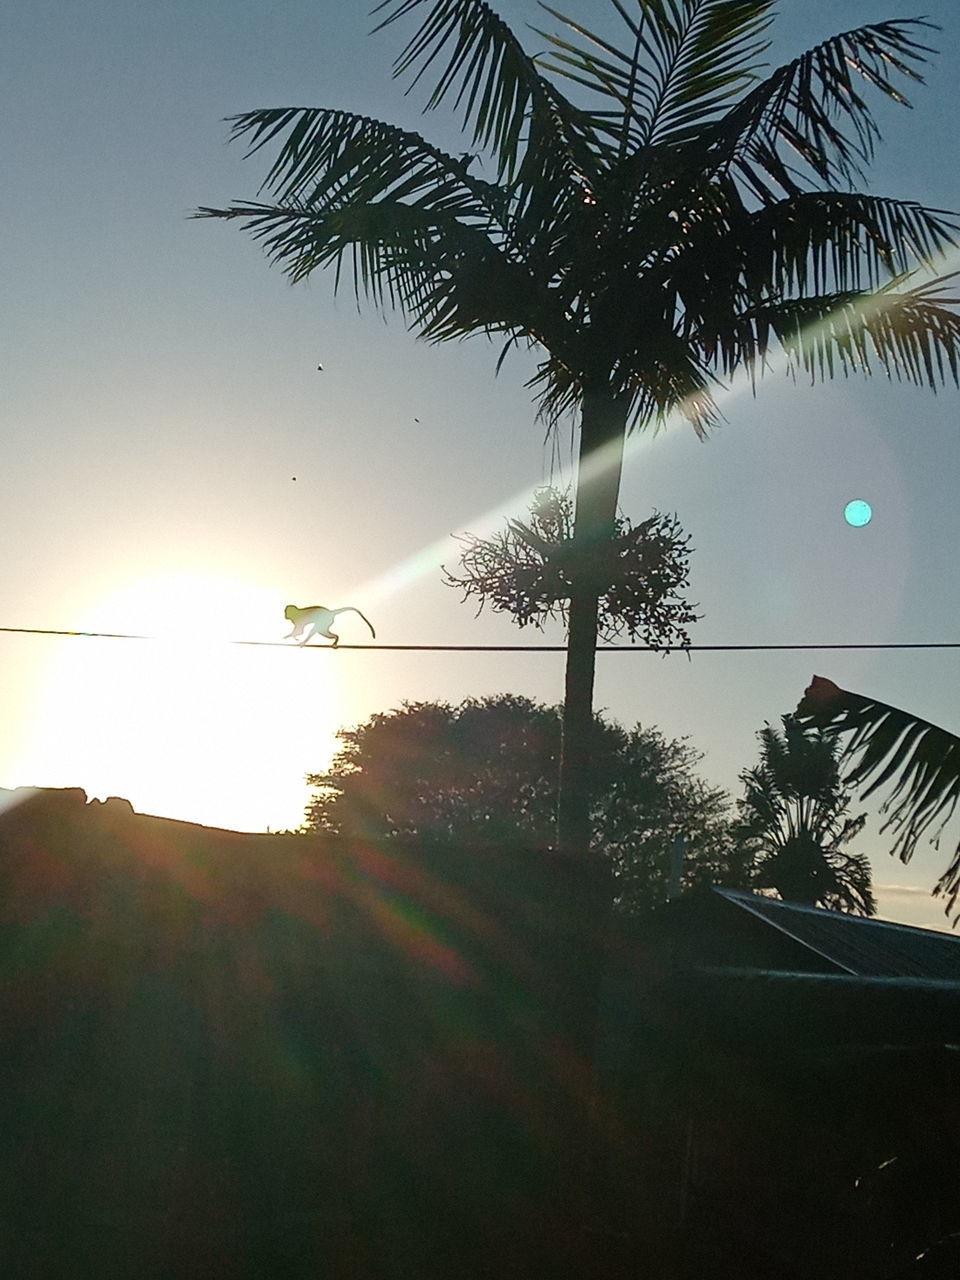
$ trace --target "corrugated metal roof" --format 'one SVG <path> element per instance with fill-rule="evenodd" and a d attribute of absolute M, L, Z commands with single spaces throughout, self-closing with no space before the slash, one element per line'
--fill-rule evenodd
<path fill-rule="evenodd" d="M 724 899 L 757 917 L 847 973 L 858 976 L 914 978 L 960 983 L 960 938 L 948 934 L 906 925 L 795 904 L 743 891 L 715 888 L 714 892 Z"/>

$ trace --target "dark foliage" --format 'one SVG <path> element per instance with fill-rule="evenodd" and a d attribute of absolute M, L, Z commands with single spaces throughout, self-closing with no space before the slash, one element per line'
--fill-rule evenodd
<path fill-rule="evenodd" d="M 955 812 L 960 795 L 960 737 L 916 715 L 875 699 L 844 690 L 829 680 L 815 675 L 796 711 L 797 718 L 843 741 L 842 763 L 847 786 L 861 788 L 864 799 L 881 788 L 888 788 L 882 808 L 889 815 L 881 830 L 891 829 L 897 834 L 892 852 L 905 863 L 910 861 L 921 836 L 935 823 L 932 841 L 938 848 L 941 833 Z M 946 896 L 946 910 L 955 925 L 960 921 L 960 845 L 958 841 L 947 868 L 935 886 L 934 894 Z"/>
<path fill-rule="evenodd" d="M 318 792 L 307 810 L 307 829 L 376 839 L 412 837 L 460 841 L 468 847 L 505 845 L 544 849 L 553 845 L 561 726 L 559 710 L 507 695 L 458 704 L 410 703 L 338 734 L 342 745 L 328 772 L 307 779 Z M 737 846 L 729 831 L 726 796 L 694 775 L 698 754 L 685 742 L 666 739 L 657 729 L 626 729 L 596 717 L 596 769 L 591 800 L 592 850 L 607 857 L 614 873 L 617 898 L 622 910 L 639 911 L 666 899 L 675 842 L 684 842 L 683 887 L 706 882 L 743 886 L 749 881 L 749 857 Z"/>
<path fill-rule="evenodd" d="M 464 548 L 461 558 L 462 577 L 444 568 L 445 581 L 480 603 L 512 615 L 520 627 L 532 623 L 540 628 L 548 618 L 566 622 L 570 598 L 579 589 L 595 592 L 599 598 L 599 636 L 608 642 L 623 634 L 656 648 L 690 645 L 686 625 L 698 620 L 692 606 L 679 595 L 688 582 L 690 547 L 676 517 L 656 513 L 636 526 L 624 516 L 617 517 L 613 537 L 590 545 L 574 541 L 573 501 L 570 492 L 543 485 L 534 493 L 529 524 L 509 520 L 506 530 L 484 539 L 468 533 L 459 539 Z"/>
<path fill-rule="evenodd" d="M 756 854 L 756 887 L 774 889 L 786 900 L 867 915 L 876 914 L 867 855 L 845 852 L 844 847 L 862 831 L 867 816 L 846 816 L 852 796 L 841 785 L 838 744 L 820 730 L 803 727 L 794 716 L 783 716 L 781 733 L 768 724 L 760 733 L 761 763 L 741 773 L 746 795 L 738 802 L 742 836 Z"/>

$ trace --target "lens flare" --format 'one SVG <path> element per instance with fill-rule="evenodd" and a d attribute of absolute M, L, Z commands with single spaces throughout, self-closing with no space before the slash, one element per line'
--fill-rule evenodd
<path fill-rule="evenodd" d="M 844 509 L 844 520 L 851 526 L 857 528 L 866 526 L 870 522 L 873 513 L 870 504 L 863 500 L 858 499 L 848 502 Z"/>

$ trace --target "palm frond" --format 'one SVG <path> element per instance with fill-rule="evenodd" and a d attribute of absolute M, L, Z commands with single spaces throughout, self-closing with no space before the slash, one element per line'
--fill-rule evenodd
<path fill-rule="evenodd" d="M 839 375 L 884 373 L 891 378 L 936 390 L 949 383 L 960 385 L 960 315 L 953 309 L 960 300 L 944 291 L 945 284 L 954 277 L 948 275 L 911 289 L 895 288 L 905 282 L 898 277 L 889 287 L 871 293 L 839 292 L 761 304 L 744 312 L 720 333 L 705 328 L 696 339 L 726 374 L 742 365 L 761 369 L 773 344 L 781 346 L 792 369 L 805 371 L 813 383 Z"/>
<path fill-rule="evenodd" d="M 580 42 L 541 31 L 554 50 L 552 57 L 541 61 L 544 68 L 598 94 L 605 106 L 594 113 L 597 128 L 616 138 L 620 157 L 647 145 L 675 145 L 708 122 L 752 81 L 757 59 L 767 46 L 762 34 L 769 23 L 773 0 L 639 0 L 635 17 L 620 0 L 611 0 L 628 32 L 624 49 L 544 3 L 543 7 Z"/>
<path fill-rule="evenodd" d="M 804 175 L 811 173 L 825 185 L 852 182 L 871 158 L 880 133 L 861 91 L 869 86 L 904 106 L 910 104 L 898 86 L 903 80 L 923 82 L 918 68 L 934 50 L 917 39 L 919 33 L 936 27 L 923 18 L 867 25 L 830 38 L 772 73 L 707 131 L 708 167 L 732 168 L 762 202 L 770 200 L 775 189 L 792 194 L 806 184 Z"/>
<path fill-rule="evenodd" d="M 546 284 L 555 272 L 552 250 L 555 209 L 541 206 L 542 191 L 517 211 L 511 191 L 471 175 L 463 158 L 450 156 L 414 132 L 351 113 L 326 109 L 292 108 L 258 110 L 234 118 L 232 136 L 248 140 L 250 155 L 282 138 L 280 149 L 262 185 L 277 198 L 274 204 L 244 202 L 225 209 L 201 208 L 199 216 L 241 219 L 269 256 L 296 283 L 323 266 L 336 265 L 338 288 L 346 258 L 350 258 L 356 293 L 404 310 L 424 325 L 423 335 L 432 340 L 464 337 L 469 332 L 515 332 L 544 338 L 547 310 L 554 316 L 551 337 L 563 341 L 555 320 L 562 314 L 562 299 L 548 300 Z M 517 325 L 518 315 L 540 313 L 540 324 Z M 505 306 L 500 323 L 493 314 L 493 298 Z"/>
<path fill-rule="evenodd" d="M 746 279 L 762 281 L 762 287 L 773 297 L 807 292 L 876 290 L 894 277 L 934 262 L 957 244 L 959 225 L 956 215 L 909 202 L 858 193 L 817 191 L 795 195 L 758 211 L 749 222 L 741 255 Z M 764 267 L 770 275 L 764 280 Z"/>
<path fill-rule="evenodd" d="M 223 210 L 203 210 L 207 216 L 242 220 L 253 238 L 261 242 L 268 257 L 296 283 L 322 267 L 333 266 L 335 291 L 347 276 L 358 299 L 371 298 L 377 306 L 399 310 L 416 323 L 422 336 L 429 341 L 460 339 L 472 333 L 505 334 L 561 345 L 552 327 L 563 325 L 551 297 L 524 264 L 513 260 L 481 228 L 470 227 L 448 212 L 385 199 L 364 205 L 355 203 L 325 211 L 297 205 L 246 204 Z"/>
<path fill-rule="evenodd" d="M 633 430 L 652 424 L 655 428 L 665 425 L 671 415 L 678 413 L 693 427 L 699 438 L 705 439 L 711 429 L 723 421 L 715 398 L 718 382 L 692 346 L 673 332 L 661 332 L 657 337 L 655 350 L 651 351 L 650 334 L 641 359 L 622 359 L 614 370 L 613 380 L 630 399 L 629 428 Z"/>
<path fill-rule="evenodd" d="M 533 391 L 538 405 L 538 415 L 546 425 L 548 432 L 554 429 L 565 414 L 573 412 L 582 404 L 583 382 L 574 362 L 564 358 L 561 353 L 548 351 L 540 361 L 535 372 L 524 385 Z"/>
<path fill-rule="evenodd" d="M 959 243 L 960 223 L 955 214 L 910 203 L 856 192 L 802 192 L 752 212 L 714 200 L 715 218 L 708 219 L 701 208 L 693 212 L 685 246 L 669 266 L 671 276 L 717 299 L 721 279 L 735 280 L 741 299 L 787 298 L 808 293 L 875 291 L 886 286 L 890 279 L 936 262 Z M 738 299 L 723 292 L 722 305 L 736 307 Z"/>
<path fill-rule="evenodd" d="M 505 22 L 485 0 L 382 0 L 373 13 L 385 13 L 377 31 L 430 6 L 419 28 L 395 60 L 393 73 L 399 77 L 411 72 L 415 86 L 436 63 L 440 68 L 426 102 L 426 110 L 436 109 L 451 93 L 463 114 L 463 126 L 476 145 L 494 156 L 498 178 L 517 183 L 527 197 L 559 167 L 570 174 L 594 167 L 593 142 L 587 121 L 539 72 L 535 62 Z"/>
<path fill-rule="evenodd" d="M 609 373 L 609 384 L 617 397 L 626 401 L 628 429 L 662 428 L 675 413 L 687 420 L 701 439 L 723 420 L 714 396 L 720 385 L 692 345 L 684 341 L 668 326 L 653 319 L 646 325 L 640 316 L 635 325 L 626 317 L 617 357 Z M 549 353 L 525 385 L 535 390 L 543 417 L 551 428 L 561 416 L 581 404 L 585 386 L 583 364 L 574 327 L 556 315 L 552 331 L 563 335 L 560 342 L 546 346 Z"/>
<path fill-rule="evenodd" d="M 645 272 L 645 285 L 675 294 L 682 333 L 701 342 L 710 360 L 721 354 L 725 374 L 754 349 L 761 360 L 772 334 L 761 330 L 770 307 L 784 317 L 792 315 L 791 300 L 811 293 L 820 322 L 828 312 L 856 299 L 865 316 L 871 312 L 870 294 L 877 294 L 876 310 L 918 307 L 918 303 L 950 304 L 927 285 L 901 304 L 890 280 L 905 280 L 911 271 L 939 260 L 957 243 L 959 225 L 955 215 L 905 202 L 855 193 L 805 192 L 749 212 L 728 184 L 723 184 L 691 205 L 674 230 L 678 244 Z M 737 315 L 759 321 L 755 334 L 741 329 Z M 801 317 L 804 324 L 812 323 L 812 312 Z M 879 320 L 874 327 L 883 336 Z"/>
<path fill-rule="evenodd" d="M 416 313 L 423 338 L 436 342 L 460 339 L 475 333 L 507 335 L 507 348 L 521 340 L 562 351 L 567 324 L 554 296 L 526 263 L 513 260 L 503 248 L 469 230 L 451 226 L 433 252 L 429 279 L 424 286 Z"/>
<path fill-rule="evenodd" d="M 351 206 L 347 210 L 317 211 L 292 203 L 284 205 L 250 203 L 233 205 L 225 209 L 200 209 L 198 216 L 242 221 L 253 239 L 261 243 L 267 255 L 295 283 L 307 278 L 314 270 L 331 265 L 335 267 L 335 292 L 340 287 L 344 265 L 351 262 L 356 297 L 371 296 L 379 303 L 403 307 L 405 300 L 416 298 L 428 258 L 427 242 L 437 219 L 407 206 L 382 201 L 366 206 Z"/>
<path fill-rule="evenodd" d="M 507 215 L 507 197 L 503 189 L 471 174 L 463 158 L 451 156 L 416 133 L 372 118 L 340 110 L 317 108 L 282 108 L 256 110 L 231 117 L 231 140 L 246 140 L 248 157 L 281 138 L 283 142 L 260 187 L 281 202 L 295 201 L 303 207 L 335 208 L 354 203 L 368 203 L 387 197 L 449 211 L 485 222 L 503 222 Z"/>
<path fill-rule="evenodd" d="M 898 833 L 892 852 L 904 862 L 909 862 L 923 833 L 936 821 L 940 824 L 933 838 L 935 845 L 960 800 L 960 739 L 949 731 L 882 701 L 846 691 L 823 677 L 814 676 L 795 712 L 798 717 L 833 734 L 851 734 L 844 747 L 845 783 L 863 789 L 864 798 L 884 787 L 891 787 L 882 809 L 889 815 L 883 827 Z M 960 842 L 934 891 L 947 897 L 947 913 L 955 914 L 960 890 Z"/>
<path fill-rule="evenodd" d="M 430 306 L 428 299 L 450 281 L 449 260 L 482 253 L 487 261 L 509 218 L 505 191 L 470 174 L 466 163 L 429 144 L 419 134 L 351 113 L 333 110 L 297 108 L 249 112 L 234 119 L 232 137 L 248 139 L 250 155 L 281 137 L 285 138 L 263 184 L 276 198 L 275 204 L 241 203 L 225 209 L 201 209 L 198 215 L 243 221 L 254 239 L 261 241 L 269 257 L 296 283 L 320 267 L 335 265 L 338 288 L 345 260 L 350 259 L 355 292 L 434 320 L 437 297 Z"/>

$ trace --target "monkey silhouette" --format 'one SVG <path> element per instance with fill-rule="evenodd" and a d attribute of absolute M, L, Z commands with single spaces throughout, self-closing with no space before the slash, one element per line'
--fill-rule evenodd
<path fill-rule="evenodd" d="M 298 640 L 300 646 L 305 645 L 314 635 L 318 634 L 333 641 L 332 647 L 338 647 L 340 637 L 330 629 L 335 617 L 344 612 L 356 612 L 368 627 L 375 640 L 376 633 L 372 625 L 362 612 L 353 606 L 331 609 L 321 605 L 302 607 L 291 604 L 286 606 L 284 613 L 285 618 L 294 624 L 292 630 L 285 638 L 303 637 Z"/>

